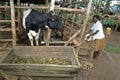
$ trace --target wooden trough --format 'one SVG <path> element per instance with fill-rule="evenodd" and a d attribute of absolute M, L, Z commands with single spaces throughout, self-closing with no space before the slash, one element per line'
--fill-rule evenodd
<path fill-rule="evenodd" d="M 76 77 L 80 68 L 80 65 L 76 54 L 73 48 L 74 47 L 66 46 L 67 47 L 63 46 L 17 46 L 15 47 L 9 51 L 5 57 L 1 60 L 0 65 L 0 69 L 6 74 L 16 76 L 42 76 L 59 77 Z M 73 63 L 69 65 L 65 65 L 49 64 L 27 64 L 21 63 L 23 64 L 15 63 L 8 63 L 8 62 L 13 55 L 16 55 L 22 57 L 39 57 L 52 58 L 50 57 L 61 58 L 61 59 L 65 58 L 71 61 Z"/>

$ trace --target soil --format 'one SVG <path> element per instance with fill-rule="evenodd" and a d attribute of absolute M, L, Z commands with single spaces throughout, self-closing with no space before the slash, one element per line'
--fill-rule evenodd
<path fill-rule="evenodd" d="M 88 72 L 84 74 L 87 74 L 82 76 L 83 77 L 79 77 L 79 80 L 120 80 L 120 54 L 112 53 L 113 52 L 109 52 L 103 51 L 105 52 L 102 52 L 97 60 L 93 60 L 92 62 L 94 66 L 92 69 L 93 70 L 86 71 Z M 106 36 L 107 42 L 108 44 L 108 42 L 112 42 L 116 43 L 120 45 L 120 39 L 119 35 L 120 37 L 120 32 L 112 32 L 112 34 L 108 36 Z M 0 51 L 0 59 L 2 59 L 5 55 L 7 52 L 5 51 Z M 44 80 L 42 79 L 36 79 L 39 80 Z M 63 80 L 65 79 L 61 79 L 59 80 Z M 49 79 L 52 80 L 54 79 Z M 69 80 L 71 79 L 66 79 Z"/>
<path fill-rule="evenodd" d="M 93 60 L 94 68 L 90 71 L 88 71 L 88 79 L 86 80 L 120 80 L 120 54 L 109 52 L 102 52 L 102 53 L 97 60 Z M 120 32 L 112 32 L 112 34 L 108 36 L 107 37 L 106 35 L 107 43 L 111 42 L 115 42 L 113 43 L 120 45 L 120 37 L 117 36 L 120 36 Z"/>

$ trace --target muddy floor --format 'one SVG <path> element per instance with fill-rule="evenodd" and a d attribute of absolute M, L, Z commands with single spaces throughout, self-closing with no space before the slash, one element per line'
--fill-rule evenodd
<path fill-rule="evenodd" d="M 78 79 L 79 80 L 120 80 L 120 54 L 113 53 L 109 52 L 109 53 L 107 52 L 108 55 L 107 56 L 105 52 L 102 52 L 100 56 L 97 60 L 93 60 L 92 62 L 94 66 L 92 70 L 88 71 L 84 71 L 80 72 Z M 120 37 L 117 36 L 120 36 L 120 33 L 119 32 L 115 33 L 117 32 L 113 32 L 113 34 L 107 37 L 107 42 L 114 42 L 118 44 L 120 44 Z M 33 80 L 73 80 L 73 78 L 46 78 L 32 77 Z M 0 51 L 0 60 L 6 55 L 7 51 Z M 27 78 L 22 77 L 21 80 L 30 80 L 29 78 L 25 79 Z"/>

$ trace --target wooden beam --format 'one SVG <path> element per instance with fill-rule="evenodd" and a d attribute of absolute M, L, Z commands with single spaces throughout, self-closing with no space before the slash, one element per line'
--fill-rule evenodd
<path fill-rule="evenodd" d="M 5 8 L 10 8 L 10 6 L 0 6 L 0 9 Z"/>
<path fill-rule="evenodd" d="M 4 28 L 2 29 L 1 27 L 0 31 L 11 31 L 13 29 L 9 28 Z"/>
<path fill-rule="evenodd" d="M 82 41 L 82 40 L 84 36 L 85 31 L 87 26 L 88 19 L 91 7 L 92 1 L 93 0 L 89 0 L 89 2 L 87 6 L 87 10 L 86 14 L 83 25 L 81 32 L 80 40 Z M 78 54 L 80 50 L 80 46 L 82 45 L 78 46 L 78 50 L 76 51 L 77 53 Z"/>
<path fill-rule="evenodd" d="M 10 0 L 10 4 L 11 12 L 11 17 L 12 23 L 11 21 L 12 31 L 13 43 L 13 47 L 17 46 L 16 45 L 16 35 L 15 22 L 15 15 L 14 4 L 14 0 Z"/>
<path fill-rule="evenodd" d="M 4 26 L 0 26 L 0 29 L 6 27 L 8 25 L 2 25 Z"/>
<path fill-rule="evenodd" d="M 0 39 L 0 41 L 3 41 L 1 42 L 6 41 L 14 41 L 11 39 Z"/>
<path fill-rule="evenodd" d="M 87 7 L 86 18 L 84 20 L 83 27 L 81 33 L 81 38 L 79 39 L 82 39 L 84 35 L 85 30 L 87 26 L 87 23 L 90 11 L 92 2 L 92 0 L 90 0 Z"/>
<path fill-rule="evenodd" d="M 68 41 L 50 41 L 49 44 L 64 44 Z M 46 44 L 46 42 L 45 41 L 41 41 L 41 44 Z M 70 43 L 71 45 L 71 42 Z"/>
<path fill-rule="evenodd" d="M 11 20 L 0 20 L 1 23 L 6 23 L 11 22 Z M 18 20 L 15 20 L 15 22 L 18 22 Z"/>
<path fill-rule="evenodd" d="M 7 46 L 9 42 L 6 42 L 2 47 L 1 49 L 3 49 Z"/>
<path fill-rule="evenodd" d="M 0 31 L 12 31 L 12 29 L 10 28 L 0 28 Z M 19 28 L 17 28 L 15 29 L 19 31 Z"/>
<path fill-rule="evenodd" d="M 72 12 L 78 14 L 80 13 L 83 14 L 87 11 L 78 9 L 69 8 L 59 7 L 55 7 L 55 10 L 59 10 L 63 11 Z M 41 6 L 43 7 L 38 6 L 40 7 L 32 7 L 33 9 L 37 9 L 35 8 L 42 9 L 49 9 L 49 7 Z M 31 7 L 21 6 L 17 6 L 16 8 L 28 9 L 31 8 Z"/>
<path fill-rule="evenodd" d="M 69 38 L 69 39 L 65 44 L 64 46 L 67 46 L 72 40 L 73 39 L 81 32 L 81 29 L 80 29 L 76 32 L 75 32 L 73 36 Z"/>
<path fill-rule="evenodd" d="M 71 8 L 59 7 L 55 7 L 55 10 L 58 10 L 70 12 L 77 14 L 85 14 L 86 10 L 75 9 Z M 48 11 L 49 7 L 43 6 L 32 7 L 24 6 L 17 6 L 15 8 L 19 9 L 17 8 L 23 9 L 27 9 L 31 8 L 36 9 L 47 9 Z M 10 6 L 0 6 L 0 8 L 10 8 Z"/>
<path fill-rule="evenodd" d="M 13 48 L 0 48 L 0 51 L 8 51 Z"/>
<path fill-rule="evenodd" d="M 72 32 L 72 27 L 75 25 L 73 23 L 69 26 L 72 26 L 70 28 L 70 32 Z M 74 21 L 75 17 L 75 14 L 73 14 L 72 17 L 72 21 Z M 75 4 L 75 8 L 73 9 L 77 9 L 77 6 L 79 5 Z M 72 33 L 70 33 L 69 37 L 71 37 Z M 78 0 L 75 1 L 78 2 Z"/>
<path fill-rule="evenodd" d="M 18 29 L 18 34 L 22 34 L 22 29 L 21 25 L 22 27 L 21 22 L 22 24 L 21 20 L 22 14 L 21 13 L 21 9 L 17 9 L 17 15 L 18 13 L 17 18 L 18 22 L 17 26 L 19 30 Z M 20 0 L 17 0 L 17 6 L 20 6 Z"/>
<path fill-rule="evenodd" d="M 11 22 L 11 20 L 0 20 L 1 23 L 6 23 Z"/>

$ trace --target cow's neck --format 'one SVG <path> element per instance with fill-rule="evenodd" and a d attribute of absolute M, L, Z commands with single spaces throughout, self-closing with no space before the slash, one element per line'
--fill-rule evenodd
<path fill-rule="evenodd" d="M 23 26 L 26 30 L 26 23 L 25 25 L 26 20 L 25 22 L 26 19 L 25 19 L 29 14 L 32 10 L 33 9 L 29 9 L 23 12 Z"/>

